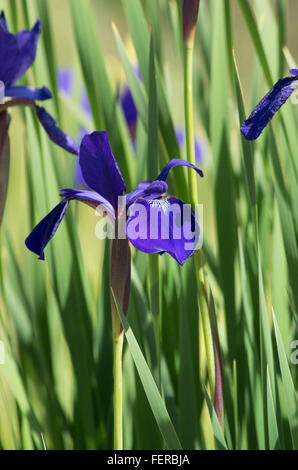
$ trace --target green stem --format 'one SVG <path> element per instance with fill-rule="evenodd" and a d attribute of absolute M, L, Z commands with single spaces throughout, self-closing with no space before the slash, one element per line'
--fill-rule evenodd
<path fill-rule="evenodd" d="M 122 411 L 122 356 L 123 346 L 124 332 L 119 330 L 121 329 L 119 322 L 119 319 L 113 315 L 113 362 L 114 384 L 114 395 L 113 399 L 114 411 L 114 450 L 123 450 L 123 434 Z"/>
<path fill-rule="evenodd" d="M 204 271 L 201 253 L 198 251 L 195 255 L 195 260 L 197 280 L 197 285 L 200 309 L 205 344 L 207 364 L 208 374 L 211 392 L 211 396 L 214 398 L 216 379 L 215 362 L 212 332 L 209 311 L 207 291 L 205 287 Z M 186 140 L 187 158 L 190 163 L 195 164 L 194 129 L 193 94 L 193 47 L 194 43 L 193 39 L 189 39 L 185 44 L 184 77 L 185 112 Z M 189 172 L 189 181 L 191 200 L 194 207 L 197 203 L 197 176 L 195 172 Z"/>
<path fill-rule="evenodd" d="M 193 96 L 193 40 L 189 40 L 185 46 L 184 78 L 185 111 L 186 140 L 187 156 L 189 162 L 195 165 L 194 129 Z M 193 203 L 197 203 L 197 181 L 196 174 L 190 170 L 189 175 L 189 181 L 191 198 Z"/>

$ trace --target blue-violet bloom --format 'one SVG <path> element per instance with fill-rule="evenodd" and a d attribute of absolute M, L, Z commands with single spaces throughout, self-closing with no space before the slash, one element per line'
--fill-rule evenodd
<path fill-rule="evenodd" d="M 193 210 L 187 220 L 182 216 L 177 218 L 177 214 L 170 216 L 173 206 L 179 206 L 181 215 L 187 204 L 173 196 L 163 196 L 167 191 L 168 187 L 166 181 L 169 173 L 175 166 L 184 166 L 194 169 L 202 178 L 203 172 L 195 166 L 182 159 L 172 159 L 154 181 L 144 181 L 139 184 L 136 189 L 125 196 L 125 236 L 135 248 L 146 253 L 168 253 L 181 265 L 192 255 L 198 246 L 194 247 L 192 234 L 199 233 L 199 226 Z M 125 195 L 126 187 L 118 165 L 114 157 L 110 146 L 107 131 L 97 131 L 85 136 L 82 141 L 79 152 L 79 163 L 84 179 L 91 190 L 65 189 L 61 190 L 62 201 L 36 226 L 26 240 L 27 248 L 38 255 L 40 259 L 44 259 L 44 249 L 56 232 L 62 220 L 70 201 L 77 200 L 96 208 L 100 205 L 114 222 L 119 216 L 118 197 Z M 154 235 L 152 236 L 150 218 L 158 221 L 154 229 Z M 163 227 L 167 222 L 169 227 L 168 236 L 164 238 Z M 133 210 L 142 207 L 141 214 Z M 177 227 L 180 231 L 180 236 L 175 235 Z M 131 235 L 135 232 L 139 233 L 137 237 Z M 137 229 L 133 231 L 135 224 L 139 225 Z M 188 234 L 184 235 L 186 227 Z"/>
<path fill-rule="evenodd" d="M 298 82 L 298 69 L 291 69 L 290 72 L 293 76 L 280 79 L 274 86 L 265 96 L 256 107 L 251 114 L 248 119 L 243 122 L 241 129 L 241 133 L 249 140 L 253 140 L 257 139 L 267 125 L 271 120 L 275 114 L 288 99 L 292 94 Z"/>
<path fill-rule="evenodd" d="M 55 121 L 44 108 L 36 105 L 34 101 L 43 101 L 52 97 L 51 93 L 46 86 L 38 89 L 27 86 L 15 86 L 16 82 L 20 79 L 31 66 L 35 60 L 38 42 L 41 30 L 40 19 L 37 20 L 32 30 L 25 29 L 14 35 L 9 30 L 3 10 L 0 15 L 0 80 L 4 83 L 5 97 L 14 98 L 0 105 L 0 112 L 5 110 L 13 106 L 29 106 L 35 109 L 38 118 L 51 140 L 71 153 L 78 154 L 78 145 L 73 139 L 58 128 Z"/>

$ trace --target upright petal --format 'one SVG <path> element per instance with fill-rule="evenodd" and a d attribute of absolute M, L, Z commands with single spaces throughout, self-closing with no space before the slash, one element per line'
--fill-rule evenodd
<path fill-rule="evenodd" d="M 91 134 L 85 136 L 81 143 L 79 154 L 79 162 L 82 172 L 83 177 L 88 186 L 106 199 L 116 208 L 118 196 L 122 195 L 126 189 L 125 184 L 117 163 L 114 157 L 110 146 L 107 132 L 103 131 L 96 131 Z"/>
<path fill-rule="evenodd" d="M 48 135 L 51 140 L 55 143 L 69 152 L 73 154 L 77 155 L 79 150 L 78 144 L 76 143 L 74 139 L 65 133 L 58 127 L 56 122 L 48 112 L 42 107 L 36 105 L 35 107 L 38 118 Z"/>
<path fill-rule="evenodd" d="M 126 229 L 127 237 L 132 244 L 139 250 L 146 253 L 161 253 L 168 252 L 181 266 L 193 254 L 199 245 L 200 237 L 200 231 L 198 222 L 196 221 L 194 212 L 189 205 L 174 197 L 170 196 L 165 198 L 148 201 L 138 198 L 130 208 L 130 215 L 128 219 Z"/>
<path fill-rule="evenodd" d="M 2 28 L 5 30 L 3 31 L 9 32 L 8 26 L 6 20 L 5 15 L 3 10 L 0 15 L 0 28 Z"/>
<path fill-rule="evenodd" d="M 16 34 L 16 38 L 20 52 L 21 61 L 20 59 L 20 65 L 16 74 L 13 80 L 14 83 L 21 77 L 22 77 L 35 60 L 37 47 L 41 29 L 40 20 L 37 20 L 34 26 L 31 31 L 26 29 Z"/>
<path fill-rule="evenodd" d="M 155 179 L 159 180 L 166 181 L 166 180 L 171 169 L 178 166 L 185 166 L 194 169 L 202 178 L 203 176 L 203 172 L 198 168 L 194 165 L 182 159 L 172 159 L 161 172 L 159 176 Z"/>
<path fill-rule="evenodd" d="M 15 36 L 7 32 L 5 28 L 2 26 L 0 28 L 0 81 L 4 82 L 5 86 L 9 86 L 13 81 L 16 74 L 19 69 L 20 65 L 20 53 L 17 40 Z M 3 19 L 1 24 L 3 25 Z"/>
<path fill-rule="evenodd" d="M 270 91 L 265 96 L 255 108 L 247 120 L 242 123 L 241 132 L 248 140 L 256 140 L 276 113 L 292 94 L 297 84 L 297 77 L 288 77 L 278 81 Z"/>
<path fill-rule="evenodd" d="M 23 98 L 32 100 L 43 101 L 52 98 L 52 94 L 51 93 L 47 87 L 43 87 L 38 89 L 32 87 L 26 86 L 14 86 L 10 87 L 6 87 L 5 90 L 5 96 L 17 98 Z"/>
<path fill-rule="evenodd" d="M 55 234 L 63 218 L 68 205 L 69 200 L 63 200 L 37 225 L 26 239 L 25 243 L 28 249 L 39 256 L 39 259 L 44 260 L 44 249 L 51 239 Z"/>

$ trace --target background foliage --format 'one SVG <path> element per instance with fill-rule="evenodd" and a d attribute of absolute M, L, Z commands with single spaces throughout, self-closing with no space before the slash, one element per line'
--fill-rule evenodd
<path fill-rule="evenodd" d="M 132 288 L 128 319 L 130 326 L 124 353 L 124 445 L 126 449 L 158 449 L 181 446 L 186 449 L 227 448 L 231 449 L 298 448 L 297 366 L 290 364 L 291 342 L 297 339 L 298 282 L 298 209 L 297 109 L 290 101 L 257 143 L 246 143 L 239 132 L 239 124 L 269 87 L 294 64 L 297 52 L 296 1 L 201 0 L 194 65 L 196 132 L 206 149 L 205 178 L 200 181 L 200 202 L 204 204 L 204 250 L 207 260 L 208 278 L 213 292 L 223 358 L 225 389 L 225 417 L 223 429 L 219 426 L 209 399 L 203 338 L 199 319 L 193 263 L 189 260 L 182 269 L 168 255 L 159 258 L 158 296 L 153 298 L 148 273 L 152 267 L 147 255 L 133 251 Z M 11 160 L 8 195 L 0 236 L 0 338 L 5 344 L 5 364 L 0 365 L 0 449 L 112 449 L 112 356 L 109 279 L 109 246 L 94 237 L 96 218 L 91 209 L 73 204 L 46 253 L 47 262 L 40 262 L 24 247 L 24 240 L 32 228 L 59 200 L 58 188 L 72 187 L 75 159 L 50 143 L 30 110 L 13 109 L 11 127 Z M 167 160 L 185 154 L 177 146 L 174 127 L 183 125 L 183 54 L 178 0 L 129 0 L 105 2 L 101 0 L 0 0 L 13 32 L 32 25 L 37 17 L 41 18 L 43 29 L 35 65 L 25 76 L 31 86 L 48 85 L 55 97 L 47 105 L 65 131 L 76 137 L 81 126 L 94 130 L 108 130 L 113 150 L 130 190 L 151 171 L 148 162 L 161 168 Z M 117 97 L 118 84 L 129 82 L 139 113 L 135 155 Z M 72 97 L 59 92 L 56 80 L 57 68 L 72 67 L 75 79 L 75 88 Z M 186 174 L 178 168 L 169 184 L 177 196 L 187 200 Z M 93 118 L 84 115 L 79 104 L 83 84 L 87 91 Z M 150 34 L 154 37 L 155 75 L 150 60 Z M 143 83 L 135 78 L 132 68 L 138 62 Z M 154 90 L 156 85 L 158 113 L 154 113 Z M 148 132 L 157 133 L 157 141 L 148 140 Z M 160 392 L 159 396 L 150 380 L 152 374 Z"/>

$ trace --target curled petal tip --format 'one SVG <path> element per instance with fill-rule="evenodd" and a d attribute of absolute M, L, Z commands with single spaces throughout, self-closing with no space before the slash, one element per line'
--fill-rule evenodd
<path fill-rule="evenodd" d="M 289 71 L 292 75 L 297 76 L 298 76 L 298 69 L 290 69 L 290 71 Z"/>

